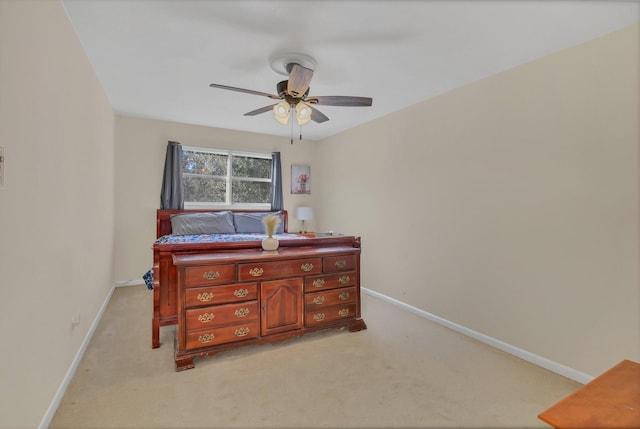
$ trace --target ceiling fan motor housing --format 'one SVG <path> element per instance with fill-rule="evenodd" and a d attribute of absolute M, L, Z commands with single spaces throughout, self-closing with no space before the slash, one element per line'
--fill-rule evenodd
<path fill-rule="evenodd" d="M 286 100 L 291 104 L 295 104 L 298 100 L 305 99 L 308 95 L 311 88 L 307 88 L 307 91 L 299 98 L 292 97 L 287 94 L 288 80 L 284 80 L 277 84 L 277 92 L 280 97 Z"/>

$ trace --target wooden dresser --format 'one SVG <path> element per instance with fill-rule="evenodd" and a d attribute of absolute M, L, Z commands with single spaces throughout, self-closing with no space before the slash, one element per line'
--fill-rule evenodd
<path fill-rule="evenodd" d="M 221 351 L 253 344 L 281 341 L 310 332 L 323 329 L 348 327 L 352 332 L 367 328 L 361 317 L 360 298 L 360 248 L 345 246 L 309 247 L 287 247 L 272 251 L 257 249 L 236 250 L 222 253 L 173 255 L 173 262 L 178 270 L 178 324 L 176 332 L 175 353 L 176 371 L 193 368 L 193 358 L 215 354 Z"/>

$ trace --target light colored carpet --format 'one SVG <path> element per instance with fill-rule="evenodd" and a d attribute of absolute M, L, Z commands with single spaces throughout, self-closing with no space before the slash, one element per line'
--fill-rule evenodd
<path fill-rule="evenodd" d="M 363 294 L 363 318 L 369 326 L 367 330 L 354 333 L 343 330 L 328 330 L 274 345 L 269 344 L 247 347 L 196 360 L 194 369 L 175 373 L 173 357 L 174 326 L 161 327 L 161 348 L 151 350 L 152 293 L 143 286 L 117 288 L 49 428 L 439 428 L 447 427 L 508 428 L 547 427 L 536 415 L 579 387 L 577 383 L 490 347 L 376 298 Z"/>

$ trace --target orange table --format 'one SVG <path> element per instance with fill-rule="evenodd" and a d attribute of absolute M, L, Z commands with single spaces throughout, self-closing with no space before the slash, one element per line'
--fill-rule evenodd
<path fill-rule="evenodd" d="M 628 360 L 624 360 L 618 364 L 540 414 L 539 418 L 557 429 L 584 428 L 594 429 L 599 428 L 640 428 L 640 364 Z"/>

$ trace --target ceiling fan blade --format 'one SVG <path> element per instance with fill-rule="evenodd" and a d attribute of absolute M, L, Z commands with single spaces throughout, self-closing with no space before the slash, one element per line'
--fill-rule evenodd
<path fill-rule="evenodd" d="M 270 98 L 279 100 L 281 98 L 277 95 L 271 94 L 252 90 L 241 88 L 234 87 L 225 85 L 216 84 L 212 84 L 208 85 L 213 88 L 217 88 L 240 92 L 254 95 L 265 96 Z"/>
<path fill-rule="evenodd" d="M 372 98 L 366 97 L 342 96 L 316 96 L 305 99 L 306 103 L 331 106 L 363 107 L 367 107 L 372 105 Z"/>
<path fill-rule="evenodd" d="M 272 111 L 274 105 L 270 105 L 245 113 L 244 116 L 256 116 L 256 115 L 270 111 Z"/>
<path fill-rule="evenodd" d="M 328 121 L 329 119 L 328 117 L 321 112 L 316 109 L 317 108 L 312 108 L 311 111 L 311 120 L 318 123 L 322 123 Z"/>
<path fill-rule="evenodd" d="M 297 97 L 302 97 L 308 90 L 314 71 L 295 63 L 291 65 L 287 87 L 287 92 L 290 96 Z"/>

